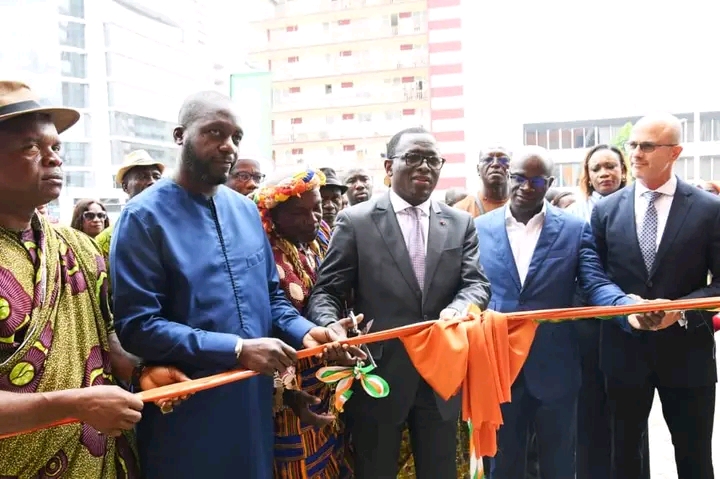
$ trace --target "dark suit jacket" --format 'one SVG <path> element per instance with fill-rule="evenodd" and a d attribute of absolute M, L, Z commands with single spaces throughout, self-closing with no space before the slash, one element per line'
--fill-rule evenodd
<path fill-rule="evenodd" d="M 489 286 L 478 262 L 478 241 L 471 215 L 437 202 L 432 203 L 429 226 L 424 287 L 422 291 L 415 276 L 403 236 L 388 193 L 341 211 L 338 216 L 327 254 L 319 270 L 318 278 L 309 301 L 308 310 L 310 319 L 320 325 L 326 325 L 342 316 L 344 304 L 350 292 L 354 290 L 354 308 L 357 313 L 364 313 L 366 320 L 374 319 L 373 332 L 437 318 L 444 308 L 449 307 L 462 311 L 471 303 L 486 308 L 489 298 Z M 378 365 L 377 374 L 388 381 L 391 391 L 386 399 L 371 399 L 360 389 L 347 404 L 348 410 L 395 422 L 404 421 L 415 399 L 420 378 L 399 339 L 368 345 Z M 437 398 L 439 411 L 446 419 L 459 413 L 460 397 L 456 396 L 447 401 Z"/>
<path fill-rule="evenodd" d="M 679 180 L 663 235 L 651 271 L 647 273 L 637 238 L 634 205 L 634 185 L 629 186 L 601 200 L 594 208 L 591 221 L 599 253 L 609 277 L 625 291 L 649 299 L 678 299 L 720 296 L 720 201 L 717 197 Z M 688 329 L 676 324 L 662 331 L 628 333 L 609 323 L 602 324 L 601 367 L 608 376 L 639 385 L 652 373 L 656 373 L 658 385 L 669 387 L 695 387 L 712 385 L 716 382 L 715 345 L 711 324 L 711 312 L 687 312 Z M 708 270 L 712 273 L 713 281 L 708 285 Z"/>
<path fill-rule="evenodd" d="M 605 274 L 596 251 L 591 228 L 585 221 L 547 204 L 544 224 L 533 254 L 525 283 L 521 285 L 507 233 L 505 216 L 506 208 L 501 208 L 477 218 L 475 222 L 480 240 L 480 261 L 490 281 L 492 294 L 489 309 L 501 312 L 523 311 L 573 307 L 578 284 L 591 305 L 634 304 L 620 288 L 611 282 Z M 577 392 L 580 386 L 581 375 L 577 331 L 573 322 L 539 324 L 528 358 L 522 370 L 530 394 L 538 399 L 549 401 Z M 626 322 L 626 318 L 616 318 L 618 322 Z"/>

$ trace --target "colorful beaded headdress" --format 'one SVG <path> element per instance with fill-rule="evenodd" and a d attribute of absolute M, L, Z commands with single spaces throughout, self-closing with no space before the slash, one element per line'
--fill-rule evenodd
<path fill-rule="evenodd" d="M 253 198 L 259 210 L 266 233 L 271 233 L 273 229 L 273 223 L 269 212 L 279 204 L 284 202 L 293 197 L 299 197 L 303 194 L 325 185 L 326 179 L 325 175 L 320 170 L 308 169 L 282 180 L 276 184 L 262 187 L 254 194 Z"/>

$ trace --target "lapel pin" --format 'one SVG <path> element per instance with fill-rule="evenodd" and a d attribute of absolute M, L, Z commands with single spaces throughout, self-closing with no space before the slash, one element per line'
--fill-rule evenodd
<path fill-rule="evenodd" d="M 443 220 L 440 220 L 439 224 L 442 226 L 446 226 L 447 223 Z"/>

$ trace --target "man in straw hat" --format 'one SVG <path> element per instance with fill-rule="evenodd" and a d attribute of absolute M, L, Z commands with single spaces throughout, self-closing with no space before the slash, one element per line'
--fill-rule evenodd
<path fill-rule="evenodd" d="M 129 432 L 140 418 L 143 403 L 133 395 L 114 385 L 116 379 L 129 380 L 134 365 L 132 359 L 120 347 L 114 332 L 108 305 L 107 275 L 101 252 L 89 237 L 67 227 L 52 227 L 44 216 L 37 213 L 35 209 L 54 200 L 60 195 L 63 182 L 60 134 L 78 121 L 79 113 L 71 109 L 44 107 L 28 86 L 20 82 L 0 81 L 0 255 L 0 435 L 41 428 L 64 418 L 77 418 L 81 423 L 36 431 L 0 441 L 0 477 L 76 477 L 91 478 L 140 477 Z"/>
<path fill-rule="evenodd" d="M 116 174 L 116 183 L 119 184 L 127 195 L 129 200 L 131 199 L 160 180 L 165 168 L 162 163 L 153 159 L 146 150 L 135 150 L 125 156 L 123 164 L 118 170 Z M 107 261 L 109 257 L 109 252 L 113 229 L 114 225 L 103 230 L 95 239 Z"/>

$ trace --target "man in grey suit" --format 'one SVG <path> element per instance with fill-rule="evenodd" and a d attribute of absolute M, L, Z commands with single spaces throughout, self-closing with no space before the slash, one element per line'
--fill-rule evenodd
<path fill-rule="evenodd" d="M 439 154 L 436 139 L 421 127 L 400 131 L 388 142 L 385 168 L 392 185 L 390 192 L 340 212 L 325 260 L 320 268 L 317 281 L 309 301 L 309 314 L 314 323 L 331 326 L 343 315 L 350 292 L 354 292 L 354 310 L 374 320 L 373 331 L 382 330 L 431 319 L 450 319 L 464 311 L 469 304 L 476 304 L 484 309 L 489 301 L 489 284 L 478 263 L 478 243 L 471 215 L 430 199 L 444 162 Z M 408 422 L 418 479 L 454 478 L 456 474 L 456 433 L 461 401 L 458 395 L 444 402 L 419 375 L 399 339 L 370 345 L 370 351 L 378 365 L 377 374 L 386 379 L 391 387 L 389 397 L 374 400 L 361 391 L 356 392 L 346 406 L 348 426 L 354 446 L 356 477 L 360 479 L 394 479 L 398 471 L 398 459 L 403 425 Z"/>

